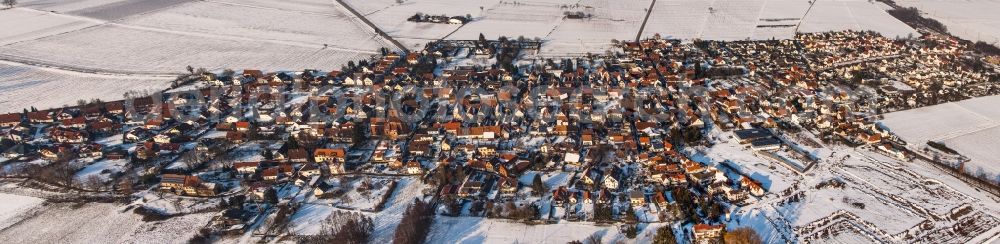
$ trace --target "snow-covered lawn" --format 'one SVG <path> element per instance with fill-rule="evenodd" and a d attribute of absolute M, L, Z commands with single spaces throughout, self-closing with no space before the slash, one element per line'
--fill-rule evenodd
<path fill-rule="evenodd" d="M 101 160 L 88 165 L 76 173 L 75 178 L 80 181 L 84 181 L 91 177 L 96 176 L 103 182 L 108 181 L 111 174 L 114 174 L 123 171 L 125 167 L 128 163 L 128 160 Z"/>
<path fill-rule="evenodd" d="M 422 191 L 425 186 L 418 178 L 403 178 L 399 179 L 397 187 L 393 191 L 385 194 L 392 194 L 381 211 L 373 213 L 369 212 L 361 212 L 373 218 L 375 226 L 374 234 L 372 238 L 372 243 L 386 243 L 390 242 L 402 216 L 408 206 L 417 198 L 423 198 Z M 342 209 L 318 202 L 312 201 L 311 203 L 302 205 L 302 207 L 291 216 L 289 224 L 289 230 L 296 235 L 311 235 L 319 233 L 322 227 L 322 223 L 333 211 L 355 211 Z"/>

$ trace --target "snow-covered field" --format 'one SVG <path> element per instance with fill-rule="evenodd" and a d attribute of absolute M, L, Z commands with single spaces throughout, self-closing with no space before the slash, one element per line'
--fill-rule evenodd
<path fill-rule="evenodd" d="M 0 25 L 6 26 L 0 34 L 0 45 L 4 45 L 23 41 L 27 41 L 46 36 L 73 31 L 99 24 L 99 21 L 87 19 L 24 8 L 17 8 L 5 11 L 0 16 Z"/>
<path fill-rule="evenodd" d="M 217 70 L 227 68 L 261 68 L 295 70 L 309 68 L 326 69 L 337 68 L 351 60 L 356 60 L 369 57 L 371 53 L 347 52 L 318 45 L 313 46 L 295 45 L 229 36 L 184 33 L 116 24 L 110 24 L 65 34 L 47 37 L 30 42 L 26 42 L 0 47 L 0 53 L 22 59 L 62 66 L 69 66 L 87 69 L 107 69 L 122 72 L 151 73 L 181 73 L 186 66 L 201 67 L 211 70 Z"/>
<path fill-rule="evenodd" d="M 23 214 L 30 209 L 40 205 L 44 200 L 40 198 L 0 193 L 0 229 L 3 229 L 17 221 L 19 216 Z"/>
<path fill-rule="evenodd" d="M 799 29 L 800 32 L 819 32 L 835 30 L 870 30 L 879 32 L 884 36 L 891 38 L 898 37 L 906 37 L 911 34 L 915 36 L 920 35 L 911 28 L 902 22 L 888 14 L 885 10 L 891 8 L 882 3 L 873 1 L 872 2 L 860 0 L 835 0 L 833 1 L 815 1 L 815 3 L 804 19 L 802 24 Z"/>
<path fill-rule="evenodd" d="M 401 4 L 393 1 L 359 0 L 347 0 L 348 3 L 387 33 L 401 42 L 409 48 L 416 50 L 422 49 L 427 42 L 442 38 L 461 27 L 461 25 L 451 24 L 419 23 L 408 21 L 406 19 L 417 13 L 432 15 L 463 16 L 468 15 L 479 19 L 481 11 L 479 7 L 485 4 L 494 5 L 496 0 L 484 1 L 461 1 L 439 0 L 415 0 L 405 1 Z"/>
<path fill-rule="evenodd" d="M 88 165 L 76 173 L 75 178 L 81 182 L 95 176 L 99 178 L 103 183 L 109 180 L 111 175 L 123 171 L 128 163 L 128 160 L 101 160 Z"/>
<path fill-rule="evenodd" d="M 0 231 L 0 242 L 5 243 L 186 243 L 189 238 L 197 233 L 195 230 L 205 224 L 214 213 L 184 215 L 157 222 L 143 222 L 140 215 L 135 214 L 119 205 L 101 203 L 79 204 L 51 204 L 47 206 L 36 215 L 11 226 Z"/>
<path fill-rule="evenodd" d="M 127 19 L 122 24 L 206 35 L 215 35 L 253 39 L 260 42 L 266 42 L 317 49 L 322 48 L 323 44 L 328 44 L 330 48 L 338 48 L 356 52 L 373 53 L 380 47 L 379 42 L 373 39 L 373 34 L 355 25 L 342 13 L 335 11 L 318 12 L 324 9 L 316 9 L 317 12 L 284 10 L 246 4 L 211 2 L 193 2 L 175 7 L 167 11 L 162 11 Z"/>
<path fill-rule="evenodd" d="M 158 89 L 169 87 L 171 77 L 141 76 L 123 76 L 92 74 L 37 67 L 0 61 L 0 113 L 17 112 L 33 106 L 39 109 L 58 107 L 65 105 L 75 105 L 78 99 L 88 99 L 98 98 L 106 101 L 110 100 L 121 99 L 124 93 L 131 90 Z"/>
<path fill-rule="evenodd" d="M 903 139 L 917 147 L 923 147 L 927 141 L 941 142 L 972 160 L 965 167 L 970 173 L 977 173 L 978 168 L 982 168 L 983 172 L 994 177 L 1000 172 L 1000 145 L 997 140 L 1000 136 L 1000 110 L 996 107 L 1000 102 L 1000 96 L 989 96 L 925 107 L 886 114 L 882 123 Z"/>
<path fill-rule="evenodd" d="M 619 230 L 618 226 L 612 225 L 597 225 L 585 222 L 565 222 L 557 224 L 530 225 L 503 219 L 490 219 L 478 217 L 456 217 L 438 216 L 435 221 L 427 240 L 428 243 L 565 243 L 576 240 L 582 240 L 593 234 L 600 235 L 604 243 L 614 243 L 621 241 L 639 243 L 650 243 L 656 230 L 664 224 L 644 224 L 640 226 L 641 230 L 636 239 L 627 239 Z"/>
<path fill-rule="evenodd" d="M 23 0 L 16 8 L 0 12 L 0 68 L 0 112 L 9 112 L 32 106 L 43 108 L 73 104 L 78 99 L 100 98 L 105 100 L 118 99 L 125 91 L 137 89 L 162 89 L 175 74 L 183 73 L 186 66 L 201 67 L 211 70 L 252 68 L 269 70 L 336 69 L 350 61 L 365 59 L 376 53 L 378 48 L 388 45 L 369 28 L 348 16 L 336 2 L 316 0 L 274 1 L 103 0 L 61 1 L 47 0 Z"/>
<path fill-rule="evenodd" d="M 884 11 L 887 6 L 881 3 L 858 0 L 842 0 L 816 1 L 810 10 L 809 0 L 752 0 L 748 1 L 736 0 L 703 1 L 693 0 L 666 0 L 657 2 L 643 35 L 650 35 L 657 33 L 670 38 L 690 39 L 694 38 L 728 40 L 786 38 L 793 38 L 796 28 L 800 32 L 817 32 L 841 30 L 872 30 L 877 31 L 888 37 L 904 37 L 910 33 L 917 34 L 910 28 Z"/>
<path fill-rule="evenodd" d="M 995 44 L 1000 42 L 1000 14 L 997 14 L 1000 9 L 1000 1 L 992 0 L 965 0 L 961 1 L 941 0 L 899 0 L 895 2 L 901 6 L 912 7 L 916 7 L 927 16 L 940 22 L 945 25 L 950 33 L 965 39 L 976 41 L 982 41 Z"/>

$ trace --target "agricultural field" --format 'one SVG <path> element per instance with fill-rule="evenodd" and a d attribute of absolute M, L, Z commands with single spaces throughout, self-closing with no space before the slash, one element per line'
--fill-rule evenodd
<path fill-rule="evenodd" d="M 947 27 L 949 32 L 964 39 L 976 41 L 982 41 L 995 44 L 1000 42 L 1000 17 L 997 13 L 1000 8 L 1000 2 L 992 0 L 977 0 L 957 1 L 935 0 L 899 0 L 895 3 L 905 7 L 915 7 L 921 11 L 925 16 L 939 21 Z"/>
<path fill-rule="evenodd" d="M 816 32 L 846 30 L 870 30 L 878 32 L 887 37 L 892 38 L 898 37 L 902 38 L 911 35 L 918 36 L 919 34 L 902 22 L 885 12 L 889 7 L 883 3 L 858 0 L 838 0 L 834 1 L 816 1 L 812 7 L 808 12 L 799 28 L 799 32 Z"/>
<path fill-rule="evenodd" d="M 175 7 L 167 11 L 162 11 L 126 19 L 121 24 L 159 29 L 182 33 L 193 33 L 193 35 L 217 35 L 221 37 L 236 37 L 271 43 L 317 49 L 323 49 L 323 45 L 327 44 L 329 49 L 340 49 L 364 53 L 373 53 L 380 47 L 379 42 L 373 39 L 373 35 L 351 22 L 344 14 L 335 11 L 319 12 L 288 11 L 243 4 L 208 2 L 193 2 Z M 219 12 L 240 14 L 219 14 Z"/>
<path fill-rule="evenodd" d="M 0 61 L 0 74 L 4 77 L 0 82 L 0 113 L 17 112 L 33 106 L 40 109 L 70 105 L 75 105 L 78 99 L 101 99 L 107 101 L 121 99 L 125 92 L 134 90 L 161 89 L 169 87 L 172 77 L 150 76 L 130 76 L 95 74 L 75 72 L 49 68 L 44 68 Z"/>
<path fill-rule="evenodd" d="M 43 199 L 32 197 L 9 194 L 4 193 L 0 193 L 0 229 L 8 227 L 21 219 L 28 213 L 30 209 L 41 205 Z"/>
<path fill-rule="evenodd" d="M 566 222 L 557 224 L 539 225 L 527 225 L 519 222 L 502 219 L 493 219 L 474 217 L 454 217 L 438 216 L 435 221 L 427 240 L 428 243 L 564 243 L 582 239 L 593 234 L 600 236 L 604 243 L 615 243 L 619 241 L 626 241 L 638 243 L 650 243 L 657 228 L 664 225 L 661 223 L 645 224 L 641 227 L 636 239 L 627 239 L 617 226 L 611 225 L 598 225 L 591 223 Z"/>
<path fill-rule="evenodd" d="M 70 240 L 76 243 L 121 243 L 144 242 L 172 243 L 188 239 L 197 233 L 190 228 L 202 225 L 207 222 L 213 213 L 191 214 L 175 217 L 163 221 L 149 222 L 143 221 L 141 215 L 134 214 L 129 208 L 107 203 L 91 203 L 79 205 L 72 203 L 48 204 L 35 215 L 10 226 L 0 231 L 0 242 L 7 243 L 52 243 Z M 24 233 L 34 233 L 29 235 Z"/>
<path fill-rule="evenodd" d="M 793 38 L 795 32 L 817 32 L 843 30 L 873 30 L 890 37 L 904 37 L 911 33 L 916 34 L 913 30 L 884 11 L 887 6 L 883 4 L 857 0 L 816 1 L 811 7 L 809 1 L 790 0 L 737 1 L 727 0 L 713 1 L 670 0 L 657 2 L 643 35 L 659 33 L 668 38 L 691 39 L 695 38 L 721 40 L 768 39 L 774 38 L 781 39 Z"/>
<path fill-rule="evenodd" d="M 997 177 L 1000 172 L 1000 156 L 996 153 L 1000 148 L 997 143 L 991 143 L 1000 137 L 1000 110 L 996 110 L 996 104 L 1000 103 L 1000 96 L 990 96 L 902 111 L 886 114 L 884 119 L 881 123 L 903 139 L 911 143 L 911 147 L 920 148 L 926 147 L 926 142 L 931 141 L 943 143 L 960 154 L 972 160 L 965 164 L 965 171 L 975 174 L 983 173 L 992 177 Z M 922 123 L 912 123 L 919 119 Z"/>
<path fill-rule="evenodd" d="M 24 8 L 16 8 L 5 12 L 4 14 L 0 14 L 0 23 L 4 23 L 4 26 L 9 26 L 0 35 L 0 45 L 4 45 L 19 42 L 32 40 L 38 38 L 77 30 L 97 25 L 101 23 L 100 21 L 40 11 Z"/>
<path fill-rule="evenodd" d="M 141 1 L 95 0 L 73 1 L 25 0 L 17 8 L 5 11 L 0 16 L 0 54 L 0 73 L 5 74 L 5 79 L 0 80 L 0 110 L 10 112 L 31 106 L 46 108 L 75 104 L 76 99 L 120 99 L 123 92 L 131 90 L 163 90 L 176 74 L 183 73 L 186 66 L 201 67 L 211 70 L 252 68 L 269 70 L 336 69 L 348 62 L 368 58 L 388 44 L 377 37 L 371 29 L 348 15 L 333 1 L 301 0 L 277 4 L 267 1 L 229 1 L 145 0 Z M 84 96 L 59 96 L 71 91 Z"/>
<path fill-rule="evenodd" d="M 96 27 L 67 34 L 48 37 L 33 41 L 0 47 L 0 53 L 21 59 L 58 66 L 68 66 L 86 69 L 109 69 L 121 72 L 142 73 L 158 73 L 183 71 L 185 66 L 202 67 L 211 70 L 218 70 L 226 68 L 252 68 L 267 67 L 273 70 L 300 70 L 306 68 L 317 68 L 330 69 L 344 64 L 348 61 L 366 58 L 372 55 L 368 53 L 348 52 L 320 46 L 308 47 L 261 41 L 248 41 L 248 39 L 231 37 L 219 38 L 178 33 L 156 29 L 139 28 L 132 26 L 115 24 Z M 113 35 L 118 38 L 106 38 Z M 62 50 L 57 53 L 50 50 Z"/>

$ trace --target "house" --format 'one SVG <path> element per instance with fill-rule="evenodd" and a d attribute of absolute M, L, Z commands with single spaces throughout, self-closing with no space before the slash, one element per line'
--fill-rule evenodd
<path fill-rule="evenodd" d="M 775 138 L 761 138 L 763 139 L 758 139 L 751 142 L 751 148 L 755 151 L 764 151 L 777 150 L 781 148 L 781 141 Z"/>
<path fill-rule="evenodd" d="M 289 162 L 296 163 L 303 163 L 308 162 L 308 153 L 305 149 L 299 148 L 295 148 L 297 149 L 289 149 L 287 152 L 287 157 Z"/>
<path fill-rule="evenodd" d="M 279 172 L 279 168 L 277 167 L 270 167 L 272 168 L 267 168 L 262 171 L 261 176 L 263 180 L 268 181 L 274 181 L 278 179 Z"/>
<path fill-rule="evenodd" d="M 320 168 L 315 164 L 306 164 L 306 165 L 302 167 L 299 171 L 299 175 L 303 176 L 304 177 L 309 177 L 316 176 L 321 174 Z"/>
<path fill-rule="evenodd" d="M 235 163 L 233 164 L 233 168 L 238 172 L 242 174 L 255 174 L 260 164 L 259 162 L 241 162 L 239 163 Z"/>
<path fill-rule="evenodd" d="M 410 161 L 410 162 L 406 164 L 405 169 L 407 174 L 416 175 L 422 174 L 423 170 L 418 162 L 414 161 Z"/>
<path fill-rule="evenodd" d="M 197 196 L 206 197 L 215 196 L 219 190 L 214 183 L 203 182 L 199 177 L 195 176 L 172 174 L 165 174 L 161 176 L 160 189 L 164 191 L 173 192 L 178 195 Z"/>
<path fill-rule="evenodd" d="M 20 143 L 6 150 L 3 155 L 8 158 L 13 159 L 14 159 L 18 158 L 22 156 L 26 156 L 32 153 L 33 152 L 33 148 L 30 144 Z"/>
<path fill-rule="evenodd" d="M 697 224 L 693 227 L 694 239 L 694 243 L 720 243 L 725 226 L 724 224 L 716 225 L 701 224 Z"/>
<path fill-rule="evenodd" d="M 346 156 L 346 152 L 344 148 L 323 148 L 314 150 L 314 162 L 343 162 Z"/>
<path fill-rule="evenodd" d="M 738 130 L 734 131 L 736 138 L 740 144 L 746 144 L 759 139 L 771 137 L 771 133 L 765 129 L 754 128 L 752 129 L 748 129 Z"/>
<path fill-rule="evenodd" d="M 22 122 L 22 118 L 21 114 L 0 114 L 0 127 L 13 127 L 18 125 Z"/>
<path fill-rule="evenodd" d="M 34 123 L 50 123 L 54 122 L 54 119 L 52 115 L 47 111 L 38 111 L 34 112 L 29 112 L 27 115 L 29 122 Z"/>
<path fill-rule="evenodd" d="M 618 189 L 619 184 L 619 180 L 617 178 L 610 174 L 606 175 L 605 175 L 603 180 L 602 183 L 605 188 L 613 190 Z"/>
<path fill-rule="evenodd" d="M 745 177 L 740 180 L 741 186 L 742 188 L 747 190 L 751 195 L 759 197 L 763 196 L 765 192 L 764 191 L 760 184 L 746 177 Z"/>
<path fill-rule="evenodd" d="M 642 192 L 641 190 L 633 190 L 633 191 L 629 193 L 629 200 L 633 207 L 637 207 L 641 206 L 645 204 L 645 196 Z"/>

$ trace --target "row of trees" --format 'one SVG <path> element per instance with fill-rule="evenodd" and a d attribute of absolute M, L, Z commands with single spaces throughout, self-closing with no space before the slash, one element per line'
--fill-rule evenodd
<path fill-rule="evenodd" d="M 334 243 L 357 244 L 363 244 L 368 242 L 374 229 L 374 225 L 371 218 L 359 213 L 339 211 L 334 212 L 322 223 L 323 227 L 321 233 L 314 236 L 304 237 L 300 243 Z"/>
<path fill-rule="evenodd" d="M 394 234 L 393 243 L 410 244 L 414 244 L 423 243 L 433 223 L 434 215 L 434 209 L 433 204 L 426 203 L 416 198 L 413 203 L 406 209 Z"/>

